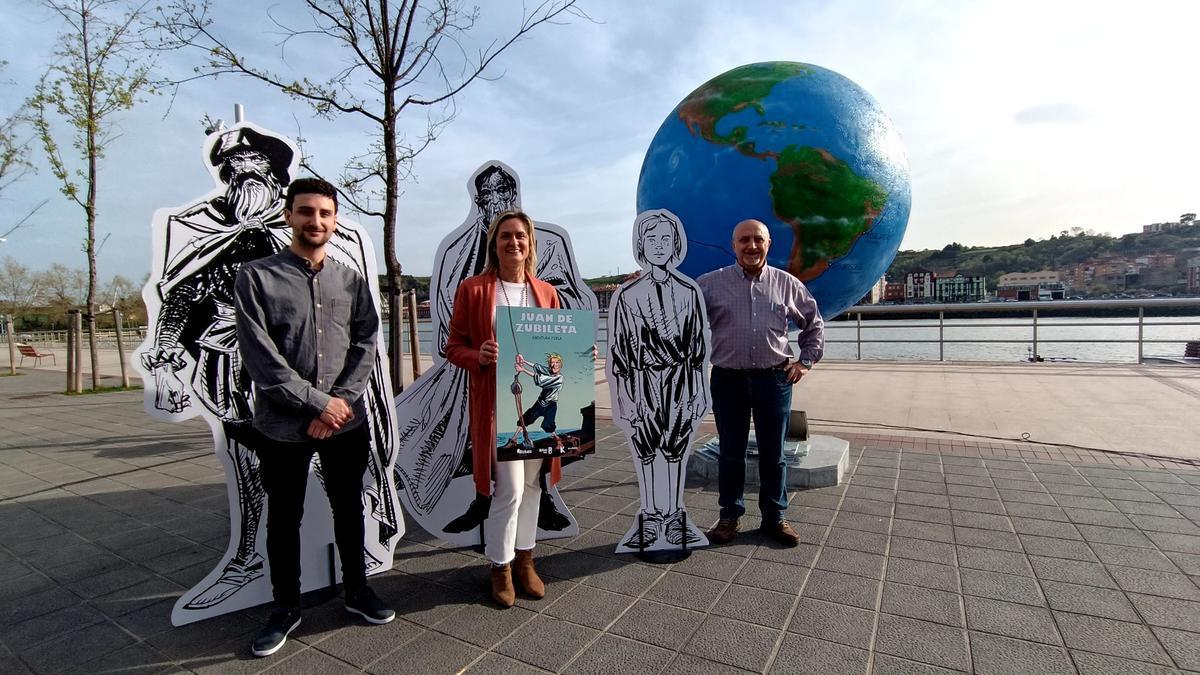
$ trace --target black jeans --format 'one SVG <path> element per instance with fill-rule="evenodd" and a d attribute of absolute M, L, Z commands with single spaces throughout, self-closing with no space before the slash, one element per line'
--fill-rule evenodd
<path fill-rule="evenodd" d="M 745 514 L 744 498 L 745 466 L 750 423 L 753 418 L 758 452 L 760 490 L 759 503 L 762 521 L 770 524 L 782 520 L 788 504 L 785 460 L 782 455 L 783 444 L 788 432 L 793 385 L 787 381 L 787 372 L 779 369 L 735 370 L 713 366 L 711 370 L 712 405 L 719 436 L 719 494 L 720 518 L 738 518 Z"/>
<path fill-rule="evenodd" d="M 323 440 L 312 439 L 306 442 L 285 442 L 263 437 L 258 453 L 263 485 L 268 498 L 267 550 L 275 607 L 298 607 L 300 599 L 300 532 L 309 468 L 314 452 L 319 456 L 326 494 L 332 508 L 335 541 L 340 555 L 345 596 L 349 598 L 366 586 L 365 574 L 363 506 L 363 477 L 367 467 L 369 451 L 368 424 L 364 421 L 355 428 Z"/>

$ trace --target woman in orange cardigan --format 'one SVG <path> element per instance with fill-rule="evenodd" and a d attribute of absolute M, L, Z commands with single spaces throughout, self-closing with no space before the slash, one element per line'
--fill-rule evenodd
<path fill-rule="evenodd" d="M 464 280 L 457 289 L 446 347 L 447 360 L 469 373 L 469 414 L 473 472 L 477 496 L 475 504 L 490 505 L 484 528 L 485 555 L 491 563 L 492 596 L 501 607 L 511 607 L 515 600 L 514 576 L 524 592 L 535 599 L 544 597 L 545 588 L 533 565 L 532 550 L 536 542 L 538 511 L 541 489 L 539 478 L 545 460 L 496 461 L 496 429 L 495 412 L 498 344 L 495 338 L 495 307 L 504 306 L 555 308 L 561 307 L 554 287 L 536 278 L 536 243 L 533 220 L 521 211 L 511 210 L 499 213 L 487 231 L 487 266 L 482 274 Z M 551 486 L 556 483 L 562 473 L 559 459 L 548 460 Z"/>

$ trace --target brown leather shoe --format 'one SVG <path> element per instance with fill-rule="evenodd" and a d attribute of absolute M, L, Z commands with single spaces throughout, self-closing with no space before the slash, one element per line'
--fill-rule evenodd
<path fill-rule="evenodd" d="M 739 531 L 739 519 L 735 518 L 729 519 L 722 518 L 718 522 L 715 527 L 710 530 L 707 535 L 711 543 L 719 545 L 726 544 L 732 541 L 737 535 Z"/>
<path fill-rule="evenodd" d="M 760 532 L 764 535 L 781 544 L 788 547 L 795 547 L 799 545 L 800 541 L 800 536 L 787 522 L 782 520 L 774 523 L 762 523 L 760 527 Z"/>
<path fill-rule="evenodd" d="M 534 599 L 542 599 L 545 595 L 545 585 L 538 575 L 534 566 L 532 550 L 517 550 L 515 559 L 513 563 L 513 575 L 517 583 L 526 594 Z"/>
<path fill-rule="evenodd" d="M 515 601 L 515 590 L 513 585 L 511 565 L 507 564 L 501 566 L 491 565 L 492 597 L 497 603 L 501 607 L 506 609 L 512 607 Z"/>

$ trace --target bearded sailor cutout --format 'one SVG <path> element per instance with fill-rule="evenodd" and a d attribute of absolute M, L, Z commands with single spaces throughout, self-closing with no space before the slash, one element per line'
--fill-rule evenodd
<path fill-rule="evenodd" d="M 238 352 L 233 297 L 234 281 L 243 263 L 274 254 L 289 245 L 292 233 L 283 220 L 284 194 L 301 156 L 290 140 L 249 123 L 208 135 L 202 152 L 216 188 L 189 205 L 156 211 L 152 227 L 152 272 L 142 294 L 149 314 L 148 337 L 138 349 L 137 366 L 145 384 L 145 410 L 155 418 L 176 422 L 200 416 L 210 425 L 216 452 L 227 475 L 231 534 L 228 549 L 214 570 L 179 599 L 172 612 L 172 623 L 180 625 L 271 601 L 272 596 L 265 550 L 264 510 L 267 506 L 256 454 L 257 436 L 253 429 L 253 387 Z M 395 425 L 385 349 L 379 350 L 365 396 L 371 445 L 368 475 L 364 478 L 366 540 L 364 548 L 369 575 L 391 569 L 393 550 L 404 529 L 392 477 Z M 312 501 L 302 527 L 302 589 L 306 591 L 336 584 L 338 574 L 329 561 L 334 532 L 328 507 Z M 327 248 L 328 256 L 366 277 L 378 307 L 379 290 L 374 249 L 363 228 L 339 216 L 337 230 Z M 315 459 L 307 499 L 324 499 L 319 464 Z"/>
<path fill-rule="evenodd" d="M 408 515 L 431 534 L 450 543 L 465 546 L 481 543 L 481 525 L 487 516 L 487 506 L 475 499 L 468 425 L 468 373 L 448 362 L 444 351 L 457 288 L 464 279 L 482 273 L 486 262 L 486 229 L 497 214 L 509 209 L 520 209 L 520 187 L 516 171 L 499 161 L 489 161 L 479 168 L 467 182 L 472 206 L 464 222 L 445 237 L 438 249 L 430 287 L 434 366 L 403 392 L 396 401 L 396 416 L 399 421 L 396 470 L 397 480 Z M 567 231 L 557 225 L 535 221 L 538 278 L 556 287 L 563 308 L 595 310 L 596 298 L 577 271 Z M 539 538 L 574 536 L 579 529 L 555 488 L 542 476 L 542 496 L 539 511 Z"/>
<path fill-rule="evenodd" d="M 621 284 L 612 299 L 608 316 L 609 356 L 605 364 L 616 425 L 625 433 L 633 454 L 641 496 L 640 510 L 616 549 L 620 554 L 707 546 L 706 536 L 688 519 L 684 503 L 684 483 L 693 434 L 711 404 L 705 375 L 709 352 L 706 311 L 699 285 L 675 270 L 686 255 L 687 239 L 678 218 L 665 209 L 642 212 L 636 217 L 633 241 L 635 257 L 643 269 L 637 278 Z"/>

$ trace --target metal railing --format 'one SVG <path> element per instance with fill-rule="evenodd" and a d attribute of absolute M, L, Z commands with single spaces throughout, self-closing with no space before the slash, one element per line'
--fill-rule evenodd
<path fill-rule="evenodd" d="M 946 344 L 995 343 L 1029 345 L 1031 356 L 1038 357 L 1040 345 L 1055 343 L 1121 343 L 1137 345 L 1137 363 L 1143 362 L 1145 345 L 1155 343 L 1184 344 L 1193 340 L 1148 338 L 1145 333 L 1147 326 L 1200 326 L 1200 321 L 1157 321 L 1147 318 L 1147 311 L 1187 308 L 1195 308 L 1200 314 L 1200 297 L 1178 298 L 1063 301 L 1032 301 L 946 304 L 882 305 L 854 306 L 845 313 L 856 326 L 855 339 L 839 339 L 826 336 L 826 343 L 855 344 L 856 360 L 862 360 L 862 345 L 873 343 L 917 343 L 938 345 L 938 361 L 944 361 Z M 1030 314 L 1028 319 L 1007 323 L 988 323 L 987 328 L 1031 328 L 1030 338 L 946 338 L 945 333 L 947 316 L 959 315 L 1008 314 Z M 938 329 L 938 337 L 921 339 L 863 338 L 864 317 L 926 317 L 935 313 L 938 319 L 920 323 L 892 324 L 886 321 L 868 321 L 867 329 Z M 1039 326 L 1056 328 L 1064 327 L 1097 327 L 1116 326 L 1137 329 L 1137 338 L 1039 338 Z M 1106 321 L 1104 317 L 1090 318 L 1075 316 L 1080 321 L 1045 323 L 1046 312 L 1070 317 L 1073 312 L 1084 312 L 1093 310 L 1120 311 L 1136 312 L 1136 324 L 1129 321 Z"/>

